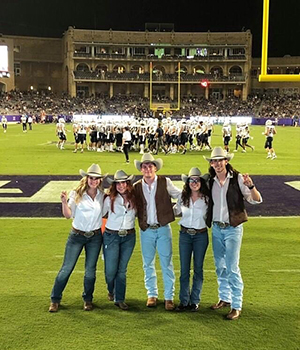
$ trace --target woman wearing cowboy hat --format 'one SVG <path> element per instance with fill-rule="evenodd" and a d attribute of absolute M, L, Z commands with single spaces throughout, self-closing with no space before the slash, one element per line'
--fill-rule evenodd
<path fill-rule="evenodd" d="M 51 295 L 51 303 L 49 308 L 49 312 L 57 312 L 62 298 L 62 294 L 65 288 L 69 278 L 83 249 L 85 249 L 85 263 L 84 290 L 82 295 L 84 302 L 84 311 L 91 311 L 93 307 L 92 303 L 94 288 L 96 277 L 96 266 L 102 242 L 101 226 L 102 222 L 102 210 L 104 193 L 103 193 L 101 184 L 105 175 L 102 175 L 100 167 L 96 164 L 92 164 L 85 173 L 81 168 L 80 173 L 82 178 L 76 189 L 71 192 L 68 200 L 67 191 L 62 191 L 61 196 L 62 208 L 62 212 L 65 218 L 73 218 L 72 227 L 66 245 L 63 264 L 55 280 Z"/>
<path fill-rule="evenodd" d="M 126 283 L 126 277 L 127 267 L 136 242 L 135 227 L 136 205 L 134 192 L 132 184 L 134 176 L 129 176 L 122 170 L 118 170 L 114 175 L 113 179 L 108 178 L 107 181 L 110 185 L 109 191 L 104 201 L 103 217 L 108 214 L 103 240 L 104 250 L 105 275 L 108 291 L 108 299 L 115 302 L 116 306 L 123 310 L 127 310 L 129 306 L 125 303 Z"/>
<path fill-rule="evenodd" d="M 180 268 L 181 272 L 180 277 L 180 303 L 176 310 L 179 311 L 191 310 L 193 312 L 198 311 L 203 281 L 203 264 L 208 244 L 208 233 L 205 221 L 208 205 L 209 191 L 199 169 L 199 168 L 192 167 L 187 175 L 182 174 L 181 178 L 185 185 L 174 209 L 176 215 L 183 214 L 179 222 L 180 228 L 179 248 L 180 256 Z M 193 260 L 194 271 L 192 288 L 190 290 L 190 271 L 192 254 Z"/>

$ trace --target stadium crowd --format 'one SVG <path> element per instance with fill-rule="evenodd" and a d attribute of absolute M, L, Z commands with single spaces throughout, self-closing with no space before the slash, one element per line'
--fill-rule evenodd
<path fill-rule="evenodd" d="M 125 114 L 134 116 L 138 118 L 151 117 L 153 113 L 149 107 L 149 99 L 136 96 L 126 96 L 120 95 L 109 98 L 105 96 L 92 96 L 87 98 L 71 97 L 65 94 L 58 96 L 52 93 L 45 93 L 12 91 L 10 92 L 0 92 L 0 115 L 20 115 L 24 114 L 31 115 L 36 122 L 50 122 L 57 119 L 58 116 L 64 116 L 67 121 L 71 121 L 73 114 L 95 114 L 99 115 L 108 114 L 125 115 Z M 192 96 L 182 98 L 180 110 L 171 112 L 174 117 L 205 116 L 249 116 L 259 118 L 292 118 L 298 113 L 300 106 L 300 94 L 296 93 L 289 95 L 280 95 L 276 93 L 272 94 L 257 94 L 249 95 L 247 102 L 235 97 L 231 97 L 221 100 L 213 98 L 196 97 Z M 163 102 L 170 103 L 169 99 L 159 96 L 155 96 L 156 102 Z"/>

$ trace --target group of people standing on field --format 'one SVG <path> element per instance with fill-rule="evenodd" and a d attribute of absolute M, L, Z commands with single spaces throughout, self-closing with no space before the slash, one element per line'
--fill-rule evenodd
<path fill-rule="evenodd" d="M 212 227 L 212 243 L 219 289 L 219 301 L 210 307 L 214 310 L 231 307 L 226 317 L 230 320 L 238 319 L 241 315 L 243 296 L 243 283 L 239 267 L 240 251 L 243 233 L 243 222 L 248 221 L 243 199 L 252 204 L 262 203 L 262 198 L 248 174 L 242 175 L 231 166 L 230 161 L 234 155 L 225 152 L 221 147 L 214 147 L 210 157 L 204 157 L 209 163 L 209 172 L 203 176 L 199 168 L 193 166 L 187 175 L 182 174 L 183 190 L 178 189 L 167 176 L 156 175 L 163 165 L 161 158 L 156 159 L 149 153 L 144 153 L 140 161 L 134 160 L 135 168 L 142 173 L 142 178 L 134 183 L 134 176 L 126 174 L 123 170 L 116 171 L 113 178 L 107 177 L 110 187 L 106 193 L 102 188 L 102 182 L 105 176 L 97 164 L 92 164 L 87 171 L 79 170 L 82 178 L 77 188 L 68 195 L 64 190 L 61 194 L 62 210 L 64 217 L 73 219 L 72 226 L 66 245 L 63 264 L 55 280 L 51 295 L 50 313 L 58 311 L 64 290 L 81 252 L 85 248 L 85 266 L 83 299 L 85 311 L 91 311 L 96 277 L 96 267 L 101 248 L 103 245 L 105 277 L 109 300 L 122 310 L 128 310 L 129 306 L 126 302 L 126 279 L 127 267 L 136 243 L 135 218 L 137 217 L 139 226 L 145 285 L 147 296 L 146 307 L 155 308 L 158 302 L 158 291 L 155 258 L 158 252 L 161 267 L 164 287 L 164 306 L 167 311 L 198 311 L 203 283 L 203 264 L 209 242 L 208 227 Z M 172 233 L 170 223 L 175 220 L 175 215 L 181 215 L 179 223 L 180 280 L 179 305 L 174 305 L 175 276 L 172 258 Z M 190 271 L 192 259 L 194 274 L 190 284 Z M 103 218 L 106 218 L 104 232 L 101 232 Z M 176 199 L 178 203 L 173 207 L 171 198 Z"/>

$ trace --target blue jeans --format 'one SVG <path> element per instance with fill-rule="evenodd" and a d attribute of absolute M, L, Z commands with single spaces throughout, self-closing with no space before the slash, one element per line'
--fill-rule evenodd
<path fill-rule="evenodd" d="M 129 234 L 125 237 L 121 237 L 117 234 L 111 234 L 106 231 L 105 230 L 103 238 L 105 269 L 105 276 L 107 287 L 109 293 L 114 294 L 115 302 L 122 302 L 125 300 L 126 288 L 126 278 L 127 268 L 129 261 L 134 249 L 136 241 L 136 234 Z"/>
<path fill-rule="evenodd" d="M 157 276 L 155 266 L 155 260 L 156 250 L 158 251 L 163 278 L 164 286 L 164 296 L 165 300 L 173 300 L 175 288 L 175 278 L 172 260 L 172 237 L 170 225 L 166 225 L 158 228 L 159 229 L 151 229 L 149 228 L 144 231 L 140 230 L 141 245 L 143 262 L 145 288 L 146 288 L 148 297 L 158 297 Z"/>
<path fill-rule="evenodd" d="M 96 276 L 96 267 L 102 243 L 102 234 L 94 235 L 90 239 L 71 230 L 66 244 L 63 264 L 55 280 L 51 295 L 51 301 L 58 303 L 61 301 L 63 292 L 66 286 L 70 276 L 82 251 L 83 247 L 85 250 L 85 263 L 84 286 L 84 290 L 82 296 L 85 301 L 92 301 Z"/>
<path fill-rule="evenodd" d="M 186 306 L 190 304 L 198 304 L 200 301 L 200 297 L 202 289 L 203 281 L 203 264 L 205 256 L 209 241 L 208 236 L 208 231 L 194 235 L 191 235 L 187 233 L 180 232 L 179 242 L 180 262 L 181 273 L 180 278 L 180 293 L 179 297 L 182 304 Z M 191 260 L 193 254 L 193 263 L 194 269 L 192 289 L 190 291 L 190 274 Z"/>
<path fill-rule="evenodd" d="M 214 258 L 219 290 L 219 299 L 231 303 L 231 308 L 241 311 L 243 298 L 243 288 L 244 286 L 239 267 L 240 252 L 243 233 L 243 226 L 242 224 L 236 227 L 229 226 L 223 229 L 213 223 L 212 232 L 212 238 Z"/>

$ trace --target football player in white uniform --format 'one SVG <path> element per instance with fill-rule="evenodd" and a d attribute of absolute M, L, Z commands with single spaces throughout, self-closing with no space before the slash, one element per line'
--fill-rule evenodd
<path fill-rule="evenodd" d="M 272 125 L 272 121 L 270 119 L 266 121 L 265 126 L 265 130 L 264 135 L 266 136 L 265 147 L 265 148 L 267 152 L 267 159 L 270 158 L 273 160 L 277 157 L 275 153 L 275 151 L 273 147 L 273 138 L 276 133 L 277 133 L 274 125 Z"/>

